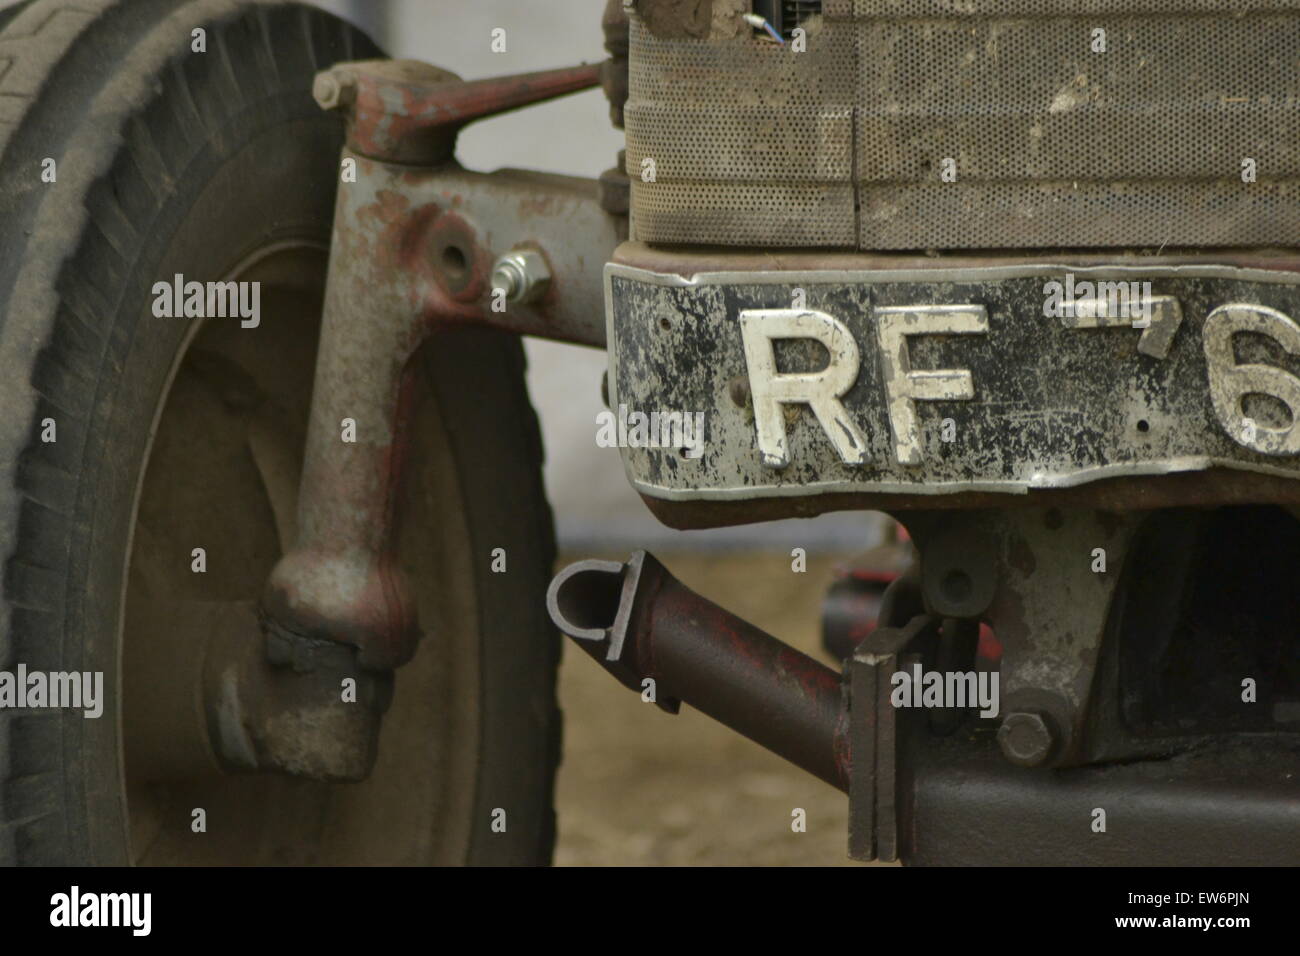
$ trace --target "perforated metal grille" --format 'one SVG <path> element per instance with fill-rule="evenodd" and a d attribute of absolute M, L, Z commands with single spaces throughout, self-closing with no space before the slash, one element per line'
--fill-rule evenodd
<path fill-rule="evenodd" d="M 853 91 L 857 84 L 852 31 L 827 34 L 825 47 L 816 54 L 786 55 L 778 46 L 743 36 L 729 42 L 656 38 L 634 16 L 632 20 L 628 102 L 625 108 L 627 170 L 635 181 L 634 198 L 638 234 L 660 242 L 717 242 L 722 234 L 735 244 L 833 246 L 854 245 L 856 220 L 853 211 Z"/>
<path fill-rule="evenodd" d="M 753 38 L 748 31 L 708 40 L 660 39 L 633 17 L 627 131 L 636 236 L 651 242 L 894 249 L 1250 245 L 1300 245 L 1300 0 L 1236 3 L 1228 13 L 1222 0 L 825 0 L 823 17 L 809 21 L 806 53 Z M 653 160 L 653 182 L 645 182 L 643 160 Z M 956 182 L 944 181 L 945 160 L 951 160 Z"/>

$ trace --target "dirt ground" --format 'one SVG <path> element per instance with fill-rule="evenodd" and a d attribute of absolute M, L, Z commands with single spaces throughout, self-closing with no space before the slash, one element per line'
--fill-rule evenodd
<path fill-rule="evenodd" d="M 565 750 L 557 787 L 559 829 L 555 863 L 561 865 L 847 865 L 847 797 L 684 704 L 679 715 L 669 715 L 616 683 L 588 655 L 566 646 L 560 679 L 560 696 L 565 718 Z M 805 573 L 793 573 L 789 554 L 656 554 L 684 584 L 796 647 L 835 667 L 820 647 L 820 602 L 839 558 L 810 556 Z M 806 832 L 792 831 L 794 809 L 806 810 Z M 627 555 L 580 555 L 625 560 Z M 579 556 L 565 556 L 562 566 Z"/>

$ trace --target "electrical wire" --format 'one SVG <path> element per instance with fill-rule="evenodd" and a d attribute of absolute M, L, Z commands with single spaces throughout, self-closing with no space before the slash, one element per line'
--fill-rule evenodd
<path fill-rule="evenodd" d="M 786 40 L 777 32 L 765 18 L 758 14 L 750 13 L 743 13 L 741 15 L 745 22 L 751 26 L 758 29 L 763 29 L 778 43 L 784 45 Z"/>

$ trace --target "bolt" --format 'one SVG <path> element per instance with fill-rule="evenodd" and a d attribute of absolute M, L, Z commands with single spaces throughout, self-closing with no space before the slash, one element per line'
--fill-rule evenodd
<path fill-rule="evenodd" d="M 540 297 L 549 286 L 551 274 L 545 259 L 539 251 L 531 249 L 515 249 L 501 256 L 494 265 L 491 278 L 492 288 L 504 291 L 507 301 L 521 303 L 533 301 Z"/>
<path fill-rule="evenodd" d="M 357 82 L 355 77 L 352 73 L 340 70 L 331 70 L 318 73 L 313 82 L 313 96 L 320 107 L 325 110 L 341 109 L 351 104 L 355 98 Z"/>
<path fill-rule="evenodd" d="M 517 301 L 526 280 L 523 270 L 518 264 L 506 257 L 504 257 L 494 265 L 492 276 L 492 287 L 503 291 L 509 301 Z"/>
<path fill-rule="evenodd" d="M 998 731 L 997 739 L 1005 757 L 1014 764 L 1025 767 L 1034 767 L 1043 764 L 1050 756 L 1056 744 L 1056 736 L 1050 716 L 1038 711 L 1011 712 L 1005 716 Z"/>

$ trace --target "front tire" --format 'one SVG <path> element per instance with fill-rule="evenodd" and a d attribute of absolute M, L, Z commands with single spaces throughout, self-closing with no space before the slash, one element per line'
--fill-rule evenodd
<path fill-rule="evenodd" d="M 559 643 L 545 618 L 543 596 L 553 557 L 550 517 L 540 482 L 541 443 L 524 384 L 519 340 L 484 329 L 447 333 L 426 350 L 399 554 L 416 585 L 425 640 L 415 660 L 400 672 L 375 774 L 366 784 L 333 786 L 269 776 L 179 775 L 143 757 L 140 734 L 167 735 L 156 716 L 159 697 L 176 677 L 156 650 L 180 640 L 170 602 L 253 600 L 288 542 L 309 400 L 342 128 L 310 99 L 312 76 L 334 62 L 379 55 L 369 40 L 337 19 L 298 4 L 199 0 L 35 0 L 11 16 L 0 37 L 0 206 L 0 391 L 0 538 L 7 556 L 0 669 L 103 672 L 107 696 L 103 718 L 86 721 L 78 711 L 0 711 L 0 864 L 203 863 L 544 863 L 554 837 L 551 794 L 560 723 L 553 690 Z M 262 324 L 156 318 L 151 311 L 153 283 L 179 274 L 200 280 L 260 281 Z M 491 551 L 506 548 L 509 573 L 491 573 Z M 207 571 L 192 571 L 193 548 L 204 547 Z M 205 830 L 195 832 L 195 809 L 204 809 Z"/>

